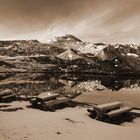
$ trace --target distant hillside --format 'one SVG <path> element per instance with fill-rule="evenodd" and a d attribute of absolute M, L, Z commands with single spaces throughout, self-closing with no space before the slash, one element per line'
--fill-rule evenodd
<path fill-rule="evenodd" d="M 140 74 L 140 45 L 128 44 L 123 45 L 121 44 L 112 44 L 94 43 L 84 42 L 72 35 L 66 35 L 61 37 L 57 37 L 45 44 L 41 43 L 37 40 L 33 40 L 25 41 L 27 40 L 7 41 L 0 41 L 0 72 L 44 72 L 77 73 L 94 73 L 99 74 L 97 73 L 104 74 L 129 74 L 134 75 Z"/>

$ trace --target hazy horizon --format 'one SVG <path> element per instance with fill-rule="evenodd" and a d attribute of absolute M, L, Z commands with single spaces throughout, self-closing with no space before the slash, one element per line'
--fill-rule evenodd
<path fill-rule="evenodd" d="M 140 17 L 139 13 L 140 9 L 140 0 L 103 0 L 105 1 L 99 0 L 89 0 L 83 1 L 85 0 L 39 0 L 41 1 L 33 0 L 0 0 L 0 31 L 1 29 L 0 36 L 0 40 L 25 40 L 36 39 L 42 42 L 45 42 L 56 36 L 60 36 L 66 34 L 71 34 L 85 41 L 95 42 L 114 43 L 140 43 L 140 28 L 139 21 Z"/>

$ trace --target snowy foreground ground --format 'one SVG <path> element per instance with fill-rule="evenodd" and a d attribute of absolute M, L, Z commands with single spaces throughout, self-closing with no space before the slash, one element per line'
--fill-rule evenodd
<path fill-rule="evenodd" d="M 132 121 L 134 122 L 126 122 L 120 125 L 111 124 L 103 122 L 98 121 L 90 118 L 88 115 L 87 108 L 82 107 L 68 108 L 62 109 L 55 112 L 47 112 L 35 109 L 30 108 L 26 107 L 30 104 L 27 102 L 17 102 L 19 101 L 7 104 L 0 104 L 0 109 L 3 110 L 7 108 L 14 108 L 18 107 L 17 111 L 6 112 L 4 111 L 0 111 L 0 140 L 67 140 L 122 140 L 138 140 L 140 139 L 140 135 L 139 131 L 140 127 L 140 118 L 137 118 Z M 100 101 L 98 99 L 97 95 L 96 94 L 93 98 L 98 102 L 98 100 L 100 103 L 104 96 L 100 97 Z M 81 99 L 88 99 L 89 94 L 86 96 L 82 95 Z M 136 100 L 139 100 L 139 94 L 138 96 L 137 94 L 133 96 Z M 123 99 L 123 96 L 116 95 L 114 94 L 118 99 Z M 105 99 L 107 101 L 108 99 L 108 102 L 111 98 L 114 100 L 113 96 L 109 97 Z M 128 99 L 129 101 L 129 96 L 133 97 L 129 94 Z M 130 101 L 127 102 L 131 104 Z M 127 100 L 126 96 L 125 99 Z"/>

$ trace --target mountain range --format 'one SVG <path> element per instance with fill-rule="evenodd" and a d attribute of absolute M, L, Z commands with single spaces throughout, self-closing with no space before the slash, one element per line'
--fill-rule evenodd
<path fill-rule="evenodd" d="M 115 44 L 93 43 L 83 41 L 72 35 L 64 35 L 66 36 L 56 37 L 46 43 L 42 43 L 36 40 L 27 40 L 5 41 L 0 41 L 0 72 L 2 73 L 17 72 L 21 73 L 32 72 L 60 73 L 76 73 L 80 74 L 81 73 L 99 74 L 120 75 L 140 75 L 140 44 Z"/>

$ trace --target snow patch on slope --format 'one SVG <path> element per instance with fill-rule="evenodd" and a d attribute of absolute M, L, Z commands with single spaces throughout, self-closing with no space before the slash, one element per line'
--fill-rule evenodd
<path fill-rule="evenodd" d="M 58 55 L 57 57 L 61 59 L 70 60 L 74 60 L 82 57 L 80 57 L 80 56 L 75 53 L 71 50 L 66 50 L 66 51 Z"/>
<path fill-rule="evenodd" d="M 127 56 L 134 57 L 140 57 L 136 54 L 132 53 L 127 53 Z"/>
<path fill-rule="evenodd" d="M 76 49 L 81 53 L 88 53 L 96 55 L 107 46 L 105 45 L 97 45 L 90 43 L 86 43 L 84 47 L 82 46 Z"/>

